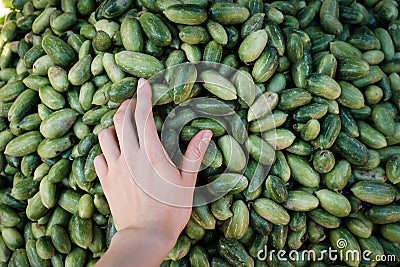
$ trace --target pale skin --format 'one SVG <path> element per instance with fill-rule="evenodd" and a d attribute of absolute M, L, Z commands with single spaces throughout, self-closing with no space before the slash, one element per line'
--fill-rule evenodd
<path fill-rule="evenodd" d="M 162 144 L 158 136 L 152 113 L 151 88 L 146 80 L 140 78 L 137 93 L 137 99 L 127 100 L 123 102 L 114 117 L 114 126 L 101 131 L 98 136 L 103 153 L 95 158 L 94 164 L 112 213 L 116 227 L 118 231 L 112 239 L 110 247 L 96 265 L 97 267 L 108 266 L 144 266 L 148 267 L 159 266 L 172 248 L 189 219 L 191 212 L 191 206 L 185 204 L 192 203 L 195 184 L 198 170 L 212 135 L 210 131 L 200 131 L 190 142 L 187 149 L 180 169 L 171 164 L 163 149 Z M 143 191 L 137 181 L 144 178 L 149 187 L 160 188 L 162 178 L 172 183 L 190 189 L 174 192 L 175 200 L 181 201 L 186 207 L 180 207 L 163 203 Z M 128 140 L 129 146 L 121 144 L 123 140 Z M 129 169 L 127 162 L 132 162 Z"/>

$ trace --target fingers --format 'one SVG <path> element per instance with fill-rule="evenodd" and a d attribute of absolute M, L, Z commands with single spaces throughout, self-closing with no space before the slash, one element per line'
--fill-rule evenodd
<path fill-rule="evenodd" d="M 120 151 L 118 142 L 116 134 L 115 128 L 113 125 L 112 127 L 105 129 L 101 130 L 98 135 L 99 142 L 104 155 L 105 159 L 108 163 L 115 161 L 120 155 Z"/>
<path fill-rule="evenodd" d="M 157 131 L 154 120 L 152 110 L 152 91 L 149 83 L 144 79 L 139 80 L 137 95 L 137 103 L 135 113 L 135 117 L 137 130 L 139 139 L 139 143 L 141 148 L 149 148 L 153 147 L 157 149 L 161 149 L 161 143 L 158 136 Z"/>
<path fill-rule="evenodd" d="M 207 150 L 210 140 L 212 136 L 212 132 L 208 130 L 204 130 L 195 135 L 190 142 L 185 153 L 184 158 L 182 163 L 182 167 L 181 174 L 182 172 L 182 177 L 186 186 L 194 186 L 195 184 L 196 177 L 206 150 Z"/>
<path fill-rule="evenodd" d="M 108 172 L 108 168 L 107 163 L 103 154 L 96 156 L 94 160 L 94 165 L 96 173 L 100 180 L 104 179 Z"/>
<path fill-rule="evenodd" d="M 94 164 L 95 170 L 100 181 L 100 183 L 103 189 L 107 199 L 111 199 L 109 197 L 112 191 L 112 186 L 115 185 L 115 180 L 109 178 L 113 178 L 109 176 L 108 175 L 108 166 L 105 158 L 103 154 L 99 154 L 101 155 L 96 156 L 94 160 Z"/>
<path fill-rule="evenodd" d="M 136 130 L 134 123 L 134 116 L 136 105 L 136 99 L 128 99 L 123 102 L 114 116 L 114 123 L 118 139 L 120 146 L 122 152 L 124 149 L 129 148 L 129 150 L 134 149 L 134 151 L 139 149 L 139 145 Z"/>

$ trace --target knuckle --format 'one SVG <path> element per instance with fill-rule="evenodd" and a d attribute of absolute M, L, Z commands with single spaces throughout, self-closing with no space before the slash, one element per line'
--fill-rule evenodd
<path fill-rule="evenodd" d="M 125 112 L 118 110 L 115 114 L 113 118 L 114 119 L 114 123 L 119 125 L 122 124 L 123 120 L 124 120 Z"/>
<path fill-rule="evenodd" d="M 148 153 L 148 158 L 150 162 L 154 164 L 157 163 L 158 163 L 164 160 L 164 155 L 163 155 L 160 153 Z"/>
<path fill-rule="evenodd" d="M 191 147 L 191 152 L 190 152 L 192 156 L 193 160 L 197 160 L 201 159 L 202 155 L 202 153 L 200 149 L 201 148 L 195 147 Z"/>
<path fill-rule="evenodd" d="M 135 114 L 135 119 L 136 121 L 140 121 L 142 122 L 146 120 L 148 116 L 148 113 L 145 112 L 141 110 L 138 110 Z"/>

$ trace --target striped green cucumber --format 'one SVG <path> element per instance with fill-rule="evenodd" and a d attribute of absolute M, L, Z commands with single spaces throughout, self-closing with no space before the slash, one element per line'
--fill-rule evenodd
<path fill-rule="evenodd" d="M 52 60 L 58 65 L 62 67 L 68 67 L 72 65 L 75 61 L 76 60 L 76 56 L 74 51 L 69 45 L 59 38 L 54 36 L 48 35 L 43 38 L 42 44 L 43 48 L 47 55 L 49 55 Z"/>
<path fill-rule="evenodd" d="M 301 184 L 305 186 L 310 188 L 319 186 L 320 180 L 320 176 L 312 167 L 309 163 L 308 161 L 301 157 L 293 154 L 287 153 L 289 154 L 286 154 L 287 161 L 290 167 L 291 173 L 293 178 Z"/>
<path fill-rule="evenodd" d="M 171 21 L 175 23 L 187 25 L 197 25 L 201 24 L 207 20 L 207 12 L 201 6 L 193 4 L 177 4 L 169 7 L 165 10 L 163 12 L 166 17 Z"/>
<path fill-rule="evenodd" d="M 311 119 L 319 119 L 325 116 L 328 111 L 328 106 L 323 104 L 315 103 L 304 106 L 302 107 L 301 107 L 295 111 L 294 115 L 293 115 L 295 120 L 301 123 L 304 123 Z"/>
<path fill-rule="evenodd" d="M 50 229 L 50 236 L 53 244 L 57 251 L 61 253 L 65 253 L 66 254 L 70 252 L 71 248 L 71 242 L 67 231 L 64 227 L 57 224 L 54 224 Z"/>
<path fill-rule="evenodd" d="M 262 165 L 253 160 L 249 160 L 249 161 L 245 170 L 244 175 L 249 181 L 249 185 L 248 186 L 243 193 L 247 201 L 248 200 L 252 200 L 257 198 L 261 195 L 263 186 L 262 186 L 264 181 L 266 177 L 264 169 Z"/>
<path fill-rule="evenodd" d="M 1 216 L 0 214 L 1 223 L 3 226 L 8 227 L 14 227 L 21 222 L 21 219 L 15 211 L 11 208 L 5 205 L 1 204 L 0 203 Z"/>
<path fill-rule="evenodd" d="M 301 40 L 299 35 L 295 33 L 291 33 L 288 37 L 286 43 L 288 59 L 292 62 L 294 63 L 298 61 L 302 58 L 303 58 L 303 44 Z"/>
<path fill-rule="evenodd" d="M 398 154 L 394 154 L 386 163 L 386 173 L 388 180 L 392 182 L 394 184 L 396 184 L 400 182 L 400 170 L 399 166 L 400 162 L 400 158 Z"/>
<path fill-rule="evenodd" d="M 314 193 L 317 195 L 317 196 L 319 200 L 322 207 L 323 208 L 330 213 L 335 216 L 340 217 L 345 217 L 349 215 L 351 211 L 351 208 L 350 203 L 346 197 L 340 194 L 334 192 L 327 189 L 322 189 Z"/>
<path fill-rule="evenodd" d="M 50 238 L 48 237 L 42 236 L 44 237 L 40 237 L 36 242 L 36 251 L 40 258 L 45 259 L 49 259 L 54 255 L 55 251 L 55 249 Z"/>
<path fill-rule="evenodd" d="M 250 135 L 246 141 L 245 142 L 245 146 L 250 155 L 257 161 L 264 165 L 272 165 L 275 161 L 275 151 L 273 147 L 266 141 L 256 135 Z"/>
<path fill-rule="evenodd" d="M 88 247 L 92 240 L 93 236 L 93 230 L 92 221 L 90 220 L 81 218 L 77 215 L 73 215 L 68 224 L 68 231 L 70 235 L 71 239 L 72 242 L 85 249 Z"/>
<path fill-rule="evenodd" d="M 226 195 L 211 203 L 211 211 L 215 217 L 216 218 L 221 221 L 224 221 L 228 219 L 234 215 L 230 209 L 233 201 L 233 196 L 231 195 Z"/>
<path fill-rule="evenodd" d="M 225 166 L 229 169 L 233 171 L 240 171 L 245 168 L 246 161 L 246 157 L 242 149 L 239 144 L 233 137 L 228 135 L 223 135 L 225 136 L 220 137 L 218 141 L 218 144 L 220 148 L 222 153 L 223 153 Z"/>
<path fill-rule="evenodd" d="M 268 45 L 269 45 L 275 48 L 280 56 L 284 56 L 283 55 L 286 49 L 285 44 L 285 39 L 283 34 L 281 30 L 277 24 L 271 21 L 267 21 L 266 20 L 264 28 L 266 32 L 267 30 L 268 36 Z"/>
<path fill-rule="evenodd" d="M 233 215 L 227 220 L 225 222 L 222 226 L 224 234 L 225 237 L 229 239 L 237 239 L 235 240 L 242 238 L 245 234 L 249 225 L 249 211 L 245 203 L 241 200 L 238 200 L 233 203 L 231 208 Z"/>
<path fill-rule="evenodd" d="M 116 54 L 115 57 L 116 64 L 125 71 L 135 76 L 148 78 L 155 74 L 164 69 L 164 65 L 156 58 L 150 55 L 140 53 L 131 51 L 123 51 Z"/>
<path fill-rule="evenodd" d="M 307 219 L 306 214 L 305 212 L 301 212 L 297 211 L 292 213 L 291 219 L 289 224 L 290 230 L 294 231 L 298 231 L 304 228 L 306 228 L 307 224 Z"/>
<path fill-rule="evenodd" d="M 307 213 L 308 217 L 312 220 L 325 228 L 332 229 L 339 227 L 340 223 L 341 223 L 341 219 L 329 213 L 323 209 L 321 208 L 317 208 Z"/>
<path fill-rule="evenodd" d="M 169 252 L 168 257 L 169 258 L 174 261 L 181 259 L 186 256 L 189 252 L 190 248 L 190 240 L 187 236 L 183 235 L 179 237 L 171 251 Z"/>
<path fill-rule="evenodd" d="M 386 136 L 392 136 L 396 133 L 396 128 L 394 120 L 392 116 L 387 115 L 389 111 L 385 106 L 377 104 L 372 110 L 372 120 L 374 123 L 375 128 L 385 135 Z"/>
<path fill-rule="evenodd" d="M 380 227 L 380 231 L 383 237 L 392 242 L 399 242 L 400 238 L 398 233 L 400 226 L 397 224 L 385 224 Z"/>
<path fill-rule="evenodd" d="M 361 264 L 365 263 L 374 265 L 373 264 L 372 259 L 377 259 L 375 258 L 380 257 L 376 255 L 384 255 L 384 250 L 378 239 L 374 236 L 372 235 L 368 238 L 358 238 L 357 240 L 360 246 L 363 251 L 370 251 L 371 253 L 368 259 L 362 259 Z"/>
<path fill-rule="evenodd" d="M 208 43 L 210 40 L 210 36 L 206 28 L 199 26 L 187 26 L 183 28 L 182 28 L 179 33 L 179 38 L 184 42 L 189 44 L 194 45 L 202 43 Z"/>
<path fill-rule="evenodd" d="M 283 204 L 283 206 L 287 209 L 297 211 L 308 211 L 314 209 L 319 205 L 319 201 L 316 197 L 311 194 L 304 191 L 296 190 L 292 190 L 288 192 L 288 195 L 286 200 Z"/>
<path fill-rule="evenodd" d="M 339 79 L 346 80 L 350 81 L 365 77 L 368 73 L 370 68 L 369 64 L 365 61 L 361 59 L 353 58 L 341 58 L 343 59 L 339 59 L 338 63 L 337 76 Z"/>
<path fill-rule="evenodd" d="M 33 197 L 29 199 L 28 204 L 26 210 L 26 216 L 31 220 L 35 221 L 39 219 L 48 212 L 48 209 L 42 203 L 40 194 L 38 191 Z"/>
<path fill-rule="evenodd" d="M 197 77 L 197 71 L 194 65 L 187 63 L 189 64 L 182 64 L 172 67 L 172 73 L 170 79 L 170 90 L 172 90 L 172 94 L 173 98 L 175 104 L 179 104 L 185 101 L 189 98 L 190 94 Z"/>
<path fill-rule="evenodd" d="M 268 36 L 267 32 L 263 29 L 261 29 L 250 34 L 244 39 L 239 48 L 238 53 L 239 57 L 242 61 L 246 63 L 255 61 L 261 54 L 267 44 L 268 40 Z"/>
<path fill-rule="evenodd" d="M 53 139 L 45 139 L 41 141 L 37 148 L 37 152 L 41 158 L 53 158 L 60 154 L 71 147 L 74 143 L 74 139 L 72 135 L 68 134 L 64 136 L 59 138 Z"/>
<path fill-rule="evenodd" d="M 36 250 L 36 244 L 35 240 L 28 240 L 25 245 L 26 252 L 29 262 L 31 266 L 46 267 L 50 267 L 51 265 L 49 260 L 47 259 L 41 259 Z"/>
<path fill-rule="evenodd" d="M 209 33 L 214 40 L 218 43 L 222 45 L 226 45 L 228 42 L 228 36 L 225 29 L 224 28 L 221 24 L 215 21 L 209 20 L 206 22 L 206 26 Z"/>
<path fill-rule="evenodd" d="M 350 163 L 345 160 L 339 160 L 330 172 L 326 173 L 325 178 L 325 183 L 328 188 L 332 190 L 342 190 L 347 184 L 349 180 L 351 173 L 351 167 Z"/>
<path fill-rule="evenodd" d="M 272 47 L 267 47 L 255 62 L 254 66 L 252 70 L 252 75 L 255 81 L 258 82 L 266 82 L 275 72 L 278 67 L 278 53 L 276 49 Z"/>
<path fill-rule="evenodd" d="M 256 87 L 253 80 L 252 76 L 248 72 L 244 71 L 238 71 L 236 75 L 235 76 L 234 84 L 236 88 L 239 99 L 243 104 L 247 106 L 251 106 L 253 103 L 255 99 L 256 95 Z"/>
<path fill-rule="evenodd" d="M 187 236 L 194 240 L 199 240 L 203 238 L 205 234 L 205 229 L 204 229 L 191 219 L 190 218 L 185 228 L 185 232 Z"/>
<path fill-rule="evenodd" d="M 359 109 L 363 107 L 364 107 L 364 97 L 361 91 L 356 87 L 347 82 L 341 81 L 338 82 L 341 88 L 341 94 L 337 100 L 338 103 L 345 107 L 352 109 Z"/>
<path fill-rule="evenodd" d="M 332 230 L 329 234 L 331 245 L 337 250 L 342 253 L 348 254 L 349 251 L 354 251 L 360 253 L 361 253 L 361 250 L 359 245 L 355 237 L 346 229 L 342 228 L 337 228 L 339 229 Z M 359 266 L 361 259 L 360 257 L 347 257 L 347 258 L 343 260 L 350 266 Z M 343 241 L 346 241 L 344 242 L 345 246 L 343 246 Z"/>
<path fill-rule="evenodd" d="M 140 25 L 139 21 L 135 18 L 127 17 L 122 21 L 120 30 L 121 32 L 122 43 L 125 49 L 128 50 L 135 52 L 142 52 L 144 47 L 143 32 Z"/>
<path fill-rule="evenodd" d="M 327 75 L 331 77 L 334 77 L 336 73 L 337 69 L 337 61 L 333 54 L 325 54 L 320 60 L 318 64 L 316 72 L 319 73 Z"/>
<path fill-rule="evenodd" d="M 387 146 L 387 143 L 385 138 L 384 135 L 377 130 L 373 127 L 363 121 L 358 121 L 357 124 L 359 129 L 360 135 L 360 140 L 365 144 L 374 149 L 377 149 L 382 148 Z"/>
<path fill-rule="evenodd" d="M 288 224 L 290 220 L 290 216 L 282 206 L 271 200 L 266 198 L 259 198 L 254 202 L 253 206 L 255 210 L 260 216 L 276 225 L 286 225 Z"/>
<path fill-rule="evenodd" d="M 195 247 L 191 249 L 189 256 L 189 260 L 191 265 L 194 266 L 210 266 L 207 253 L 205 249 L 199 246 L 195 246 Z"/>
<path fill-rule="evenodd" d="M 368 150 L 364 144 L 358 140 L 345 133 L 341 132 L 338 136 L 333 147 L 333 151 L 337 152 L 345 159 L 351 163 L 357 165 L 363 165 L 368 162 L 369 157 Z"/>
<path fill-rule="evenodd" d="M 216 225 L 216 220 L 210 209 L 211 208 L 207 205 L 204 205 L 200 206 L 194 207 L 191 215 L 192 220 L 198 224 L 200 226 L 205 229 L 214 229 Z"/>
<path fill-rule="evenodd" d="M 34 90 L 28 89 L 19 94 L 19 95 L 12 104 L 8 111 L 8 120 L 11 121 L 19 121 L 27 115 L 31 111 L 33 106 L 37 106 L 38 102 L 39 102 L 39 98 L 38 94 Z"/>
<path fill-rule="evenodd" d="M 67 133 L 74 123 L 77 117 L 78 113 L 71 109 L 64 109 L 57 111 L 48 116 L 45 120 L 43 120 L 40 126 L 40 131 L 42 135 L 46 138 L 58 138 L 62 136 Z"/>
<path fill-rule="evenodd" d="M 250 15 L 250 13 L 248 9 L 236 3 L 216 3 L 211 6 L 210 12 L 211 10 L 211 15 L 214 20 L 224 25 L 240 24 L 246 21 Z"/>
<path fill-rule="evenodd" d="M 162 46 L 166 46 L 170 44 L 172 40 L 172 36 L 170 31 L 167 26 L 159 17 L 152 13 L 148 12 L 144 12 L 140 15 L 139 20 L 140 24 L 143 30 L 150 40 L 151 40 L 157 45 Z"/>
<path fill-rule="evenodd" d="M 339 113 L 339 116 L 341 120 L 342 124 L 342 131 L 352 136 L 353 137 L 359 137 L 359 129 L 357 124 L 354 118 L 350 112 L 346 109 L 342 108 Z"/>
<path fill-rule="evenodd" d="M 265 93 L 259 96 L 250 107 L 250 108 L 248 112 L 247 120 L 250 122 L 257 119 L 261 119 L 261 118 L 266 116 L 269 113 L 278 105 L 278 101 L 279 99 L 278 94 L 277 94 L 273 92 L 265 92 Z"/>
<path fill-rule="evenodd" d="M 278 108 L 285 111 L 286 110 L 293 110 L 297 108 L 305 105 L 311 102 L 312 98 L 311 94 L 307 91 L 299 88 L 289 88 L 291 89 L 286 89 L 281 92 L 280 95 L 280 100 L 278 106 Z"/>
<path fill-rule="evenodd" d="M 370 237 L 374 226 L 365 216 L 362 212 L 357 212 L 350 215 L 350 216 L 345 219 L 345 223 L 349 231 L 353 234 L 359 237 L 366 238 Z"/>
<path fill-rule="evenodd" d="M 74 247 L 66 257 L 65 260 L 65 266 L 68 267 L 74 267 L 81 266 L 85 263 L 86 257 L 86 251 L 83 249 L 79 247 Z"/>
<path fill-rule="evenodd" d="M 41 102 L 47 106 L 49 108 L 53 110 L 58 110 L 64 107 L 66 103 L 66 100 L 63 95 L 55 90 L 50 86 L 44 86 L 39 88 L 39 95 Z"/>
<path fill-rule="evenodd" d="M 238 241 L 234 240 L 232 241 L 223 237 L 218 241 L 217 246 L 218 251 L 222 257 L 235 267 L 250 267 L 254 266 L 254 262 L 253 258 L 249 255 L 243 245 Z"/>
<path fill-rule="evenodd" d="M 0 96 L 0 101 L 3 102 L 7 102 L 15 100 L 18 96 L 19 94 L 23 92 L 26 88 L 23 82 L 21 81 L 14 81 L 16 82 L 9 83 L 1 87 Z"/>
<path fill-rule="evenodd" d="M 19 157 L 27 155 L 35 152 L 38 148 L 43 138 L 39 131 L 32 131 L 27 133 L 26 133 L 17 137 L 13 139 L 6 145 L 4 153 L 7 155 Z"/>
<path fill-rule="evenodd" d="M 246 177 L 238 173 L 232 173 L 226 172 L 228 173 L 223 173 L 218 175 L 214 175 L 208 178 L 209 182 L 211 182 L 208 186 L 208 190 L 212 193 L 216 195 L 223 194 L 225 194 L 229 192 L 233 194 L 236 193 L 242 192 L 248 185 L 248 181 Z"/>
<path fill-rule="evenodd" d="M 74 64 L 71 68 L 68 73 L 68 79 L 71 84 L 77 86 L 83 85 L 86 82 L 91 78 L 90 65 L 92 62 L 92 56 L 89 54 L 79 59 L 79 61 Z"/>
<path fill-rule="evenodd" d="M 217 72 L 212 70 L 206 70 L 201 73 L 201 77 L 204 81 L 204 87 L 210 92 L 220 98 L 224 100 L 232 100 L 237 99 L 236 90 L 235 86 L 227 79 L 221 75 Z"/>
<path fill-rule="evenodd" d="M 249 126 L 249 131 L 254 132 L 265 132 L 269 130 L 271 130 L 280 126 L 285 123 L 286 120 L 288 116 L 288 114 L 282 111 L 278 110 L 274 110 L 271 114 L 269 114 L 263 118 L 256 120 L 251 122 Z"/>
<path fill-rule="evenodd" d="M 312 141 L 312 140 L 316 139 L 320 132 L 320 124 L 318 120 L 314 119 L 310 119 L 304 126 L 301 132 L 301 138 L 305 141 Z"/>
<path fill-rule="evenodd" d="M 328 75 L 315 73 L 308 77 L 306 81 L 307 84 L 306 89 L 311 93 L 317 96 L 323 97 L 329 100 L 333 100 L 338 98 L 340 96 L 341 92 L 341 88 L 338 83 L 329 76 Z"/>
<path fill-rule="evenodd" d="M 316 152 L 315 152 L 313 156 L 313 165 L 314 169 L 320 173 L 329 173 L 334 167 L 335 163 L 335 159 L 333 153 L 329 150 L 320 150 Z"/>
<path fill-rule="evenodd" d="M 11 190 L 11 196 L 18 200 L 25 200 L 30 198 L 35 195 L 38 190 L 39 182 L 34 180 L 33 180 L 32 176 L 22 180 L 16 183 Z"/>
<path fill-rule="evenodd" d="M 356 197 L 363 201 L 376 205 L 384 205 L 392 203 L 396 197 L 397 191 L 395 187 L 389 184 L 380 182 L 368 181 L 361 181 L 354 184 L 351 188 L 351 190 Z"/>
<path fill-rule="evenodd" d="M 213 136 L 218 137 L 224 135 L 226 131 L 225 129 L 226 127 L 220 122 L 216 120 L 207 118 L 200 118 L 192 121 L 191 126 L 192 126 L 200 130 L 208 129 L 212 131 L 213 132 Z"/>
<path fill-rule="evenodd" d="M 272 248 L 273 247 L 280 250 L 281 249 L 285 246 L 287 239 L 289 227 L 287 225 L 281 226 L 283 225 L 274 225 L 274 226 L 270 235 Z"/>
<path fill-rule="evenodd" d="M 253 229 L 258 233 L 262 235 L 269 235 L 269 234 L 272 230 L 272 228 L 273 224 L 262 217 L 253 209 L 251 209 L 250 212 L 250 224 L 251 228 L 248 229 Z"/>
<path fill-rule="evenodd" d="M 268 193 L 269 198 L 270 198 L 276 202 L 281 203 L 286 201 L 288 196 L 288 192 L 286 186 L 283 182 L 279 177 L 273 175 L 269 175 L 266 180 L 265 183 L 265 187 Z"/>
<path fill-rule="evenodd" d="M 39 190 L 41 201 L 45 207 L 49 209 L 54 207 L 57 203 L 58 199 L 58 189 L 57 185 L 52 183 L 48 181 L 47 176 L 46 176 L 41 179 Z"/>
<path fill-rule="evenodd" d="M 131 98 L 135 92 L 137 88 L 137 79 L 133 77 L 127 77 L 122 79 L 117 82 L 112 84 L 111 88 L 108 91 L 109 99 L 112 101 L 119 103 L 126 99 Z"/>
<path fill-rule="evenodd" d="M 275 163 L 271 166 L 270 173 L 281 178 L 284 183 L 285 181 L 285 183 L 290 179 L 291 175 L 291 171 L 284 154 L 280 151 L 276 151 L 276 159 Z"/>

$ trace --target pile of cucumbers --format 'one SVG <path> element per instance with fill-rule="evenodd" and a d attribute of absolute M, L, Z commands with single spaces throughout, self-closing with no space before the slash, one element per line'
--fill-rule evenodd
<path fill-rule="evenodd" d="M 211 193 L 228 193 L 211 203 L 194 207 L 191 218 L 162 266 L 194 266 L 199 267 L 252 266 L 398 266 L 400 262 L 400 40 L 399 2 L 395 0 L 303 0 L 296 1 L 224 0 L 12 0 L 10 13 L 0 19 L 0 266 L 93 266 L 104 253 L 116 231 L 107 202 L 94 169 L 93 158 L 102 153 L 96 135 L 103 129 L 113 125 L 113 117 L 122 101 L 134 95 L 139 77 L 150 78 L 165 69 L 162 83 L 158 78 L 152 81 L 155 120 L 160 133 L 165 120 L 169 120 L 164 143 L 172 159 L 179 145 L 183 151 L 191 138 L 202 129 L 212 129 L 214 143 L 209 147 L 198 179 L 199 185 L 218 180 L 210 188 Z M 326 253 L 329 249 L 362 256 L 364 251 L 370 251 L 369 258 L 347 257 L 335 260 Z M 314 251 L 315 259 L 288 257 L 291 251 Z M 266 250 L 285 251 L 287 255 L 273 253 L 264 258 Z M 195 64 L 203 64 L 201 73 Z"/>

